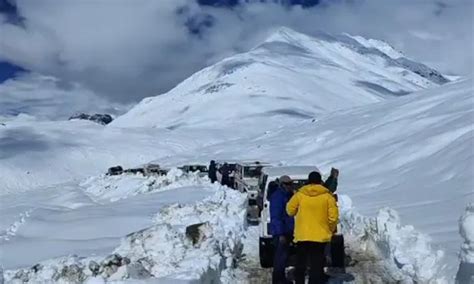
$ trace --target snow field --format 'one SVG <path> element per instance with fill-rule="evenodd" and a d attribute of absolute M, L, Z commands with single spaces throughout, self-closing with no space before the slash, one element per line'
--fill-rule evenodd
<path fill-rule="evenodd" d="M 153 221 L 154 225 L 127 235 L 110 255 L 84 256 L 67 256 L 40 262 L 39 264 L 27 269 L 9 270 L 5 271 L 5 276 L 7 283 L 40 283 L 44 282 L 67 283 L 75 283 L 84 282 L 91 283 L 107 281 L 144 280 L 151 278 L 172 283 L 176 281 L 203 281 L 207 283 L 218 280 L 222 270 L 233 266 L 242 249 L 241 239 L 245 228 L 246 204 L 247 200 L 245 195 L 235 191 L 231 191 L 219 185 L 194 184 L 194 190 L 208 191 L 208 197 L 195 199 L 194 202 L 170 204 L 157 208 Z M 201 235 L 198 242 L 194 243 L 184 235 L 186 226 L 202 222 Z M 179 185 L 195 183 L 196 177 L 185 178 L 181 177 L 176 179 L 177 184 L 174 190 L 176 194 L 180 194 Z M 134 201 L 130 194 L 150 195 L 143 192 L 138 188 L 127 193 L 129 203 Z M 101 200 L 105 200 L 111 196 L 104 194 Z M 171 170 L 171 176 L 176 177 Z"/>
<path fill-rule="evenodd" d="M 181 187 L 201 185 L 207 184 L 207 179 L 201 178 L 196 174 L 192 173 L 183 173 L 180 169 L 172 168 L 166 175 L 162 176 L 157 175 L 145 176 L 141 174 L 131 174 L 125 173 L 121 175 L 116 175 L 112 176 L 104 175 L 89 178 L 84 181 L 80 185 L 88 195 L 96 202 L 113 202 L 133 196 L 141 194 L 170 190 Z"/>
<path fill-rule="evenodd" d="M 341 169 L 340 192 L 350 195 L 362 216 L 354 212 L 345 217 L 352 231 L 348 236 L 348 245 L 358 263 L 354 267 L 363 277 L 359 282 L 442 282 L 444 273 L 449 282 L 458 263 L 458 251 L 462 242 L 464 259 L 471 259 L 472 238 L 461 240 L 457 230 L 458 219 L 467 204 L 473 201 L 474 85 L 472 79 L 394 99 L 409 92 L 439 85 L 435 81 L 417 74 L 420 70 L 432 74 L 430 69 L 405 60 L 386 44 L 359 38 L 323 36 L 315 40 L 281 28 L 276 35 L 249 53 L 235 56 L 197 73 L 165 95 L 146 99 L 111 125 L 105 127 L 82 121 L 41 121 L 26 117 L 9 120 L 0 129 L 0 262 L 10 272 L 49 259 L 39 273 L 29 270 L 18 277 L 40 281 L 68 281 L 78 276 L 94 281 L 113 280 L 121 281 L 127 277 L 149 277 L 146 267 L 170 283 L 195 279 L 217 279 L 232 257 L 211 257 L 213 261 L 198 258 L 207 249 L 217 254 L 230 255 L 239 253 L 238 234 L 232 235 L 229 245 L 203 238 L 200 249 L 190 245 L 182 235 L 185 225 L 198 221 L 228 227 L 222 231 L 204 226 L 204 236 L 224 236 L 224 232 L 232 232 L 237 221 L 228 216 L 222 220 L 210 213 L 221 209 L 190 206 L 214 194 L 217 189 L 203 181 L 173 173 L 165 177 L 143 177 L 131 175 L 92 178 L 78 186 L 78 180 L 103 172 L 110 166 L 132 167 L 154 160 L 167 165 L 181 165 L 187 162 L 232 158 L 282 162 L 287 165 L 304 164 L 316 165 L 326 173 L 332 165 Z M 173 275 L 164 275 L 158 264 L 160 259 L 146 239 L 159 236 L 178 248 Z M 134 261 L 128 270 L 126 265 L 114 267 L 104 258 L 120 246 L 131 258 L 140 253 L 147 254 L 147 262 Z M 62 257 L 74 254 L 84 256 L 97 255 L 104 276 L 92 277 L 81 258 Z M 468 213 L 463 222 L 462 237 L 471 236 L 471 219 Z M 197 261 L 199 269 L 185 272 L 190 263 L 182 264 L 185 255 Z M 226 269 L 221 274 L 233 284 L 232 270 Z M 154 216 L 162 208 L 166 223 Z M 177 224 L 170 209 L 178 211 Z M 226 249 L 213 249 L 216 244 L 222 244 Z M 434 240 L 431 246 L 425 234 Z M 200 211 L 197 218 L 193 210 Z"/>

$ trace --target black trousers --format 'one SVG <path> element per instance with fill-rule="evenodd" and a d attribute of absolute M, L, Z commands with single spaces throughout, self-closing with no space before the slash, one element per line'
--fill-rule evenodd
<path fill-rule="evenodd" d="M 295 276 L 296 284 L 305 284 L 305 277 L 306 269 L 309 263 L 309 284 L 321 284 L 326 283 L 327 279 L 324 272 L 325 254 L 325 248 L 328 243 L 312 242 L 298 242 L 296 247 L 297 251 L 297 258 Z"/>

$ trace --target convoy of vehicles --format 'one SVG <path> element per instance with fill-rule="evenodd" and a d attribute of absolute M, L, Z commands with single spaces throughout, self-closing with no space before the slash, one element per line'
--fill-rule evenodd
<path fill-rule="evenodd" d="M 272 267 L 273 263 L 274 250 L 273 239 L 270 224 L 270 202 L 268 199 L 268 186 L 270 182 L 275 181 L 277 182 L 280 177 L 285 175 L 290 177 L 293 182 L 294 189 L 296 190 L 307 183 L 308 174 L 313 171 L 319 172 L 318 168 L 314 166 L 273 166 L 269 163 L 256 161 L 218 161 L 216 164 L 218 169 L 226 162 L 230 171 L 231 184 L 235 189 L 248 194 L 247 220 L 251 224 L 259 224 L 259 253 L 260 263 L 263 268 L 267 268 Z M 129 172 L 147 175 L 155 174 L 160 175 L 166 174 L 167 170 L 163 169 L 158 165 L 152 164 L 148 164 L 143 167 L 135 169 L 123 169 L 119 166 L 109 168 L 108 175 L 116 175 Z M 208 166 L 200 164 L 189 164 L 178 168 L 185 172 L 197 172 L 201 176 L 207 176 L 208 172 Z M 342 242 L 338 247 L 342 247 L 342 253 L 343 255 L 343 235 L 336 235 L 333 241 Z M 220 180 L 219 172 L 218 175 L 218 180 Z"/>
<path fill-rule="evenodd" d="M 153 164 L 149 163 L 151 164 L 146 164 L 140 167 L 124 169 L 123 170 L 122 166 L 118 166 L 110 167 L 107 172 L 107 175 L 112 176 L 116 175 L 129 174 L 140 174 L 144 176 L 148 176 L 157 175 L 162 176 L 167 174 L 169 170 L 165 168 L 161 168 L 159 164 Z"/>

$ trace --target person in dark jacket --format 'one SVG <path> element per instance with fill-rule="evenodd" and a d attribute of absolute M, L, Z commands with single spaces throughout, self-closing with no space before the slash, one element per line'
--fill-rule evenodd
<path fill-rule="evenodd" d="M 213 183 L 217 181 L 217 169 L 216 164 L 214 160 L 211 160 L 210 163 L 209 167 L 208 176 L 211 181 L 211 183 Z"/>
<path fill-rule="evenodd" d="M 273 267 L 272 280 L 273 284 L 287 283 L 285 272 L 285 270 L 289 254 L 289 246 L 293 238 L 294 222 L 293 218 L 288 215 L 286 211 L 286 206 L 293 194 L 292 181 L 290 177 L 286 176 L 283 176 L 279 179 L 280 185 L 270 196 L 270 218 L 271 216 L 270 225 L 271 233 L 274 239 L 275 250 Z"/>
<path fill-rule="evenodd" d="M 327 178 L 323 185 L 333 193 L 337 190 L 338 182 L 339 170 L 335 168 L 331 168 L 330 176 Z"/>
<path fill-rule="evenodd" d="M 230 184 L 230 169 L 227 163 L 224 163 L 222 167 L 219 170 L 220 173 L 222 177 L 221 178 L 221 184 L 226 186 L 231 187 Z"/>

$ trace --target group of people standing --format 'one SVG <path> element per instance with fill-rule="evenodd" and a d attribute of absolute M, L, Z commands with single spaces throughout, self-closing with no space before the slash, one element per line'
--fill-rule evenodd
<path fill-rule="evenodd" d="M 212 183 L 215 183 L 217 180 L 217 172 L 219 172 L 221 176 L 221 184 L 227 186 L 233 189 L 233 185 L 230 178 L 232 171 L 227 163 L 224 163 L 218 170 L 216 162 L 212 160 L 211 159 L 208 171 L 208 176 Z"/>
<path fill-rule="evenodd" d="M 311 172 L 308 177 L 308 183 L 295 192 L 293 186 L 293 182 L 289 176 L 281 176 L 277 182 L 271 182 L 268 187 L 268 198 L 270 202 L 271 232 L 274 239 L 275 250 L 272 277 L 272 283 L 289 283 L 285 272 L 292 243 L 296 244 L 296 257 L 295 278 L 296 284 L 305 283 L 306 270 L 309 264 L 309 284 L 326 283 L 329 277 L 324 273 L 325 259 L 325 251 L 333 235 L 336 231 L 339 215 L 336 199 L 333 193 L 337 190 L 339 170 L 332 168 L 330 177 L 324 182 L 319 172 Z"/>

